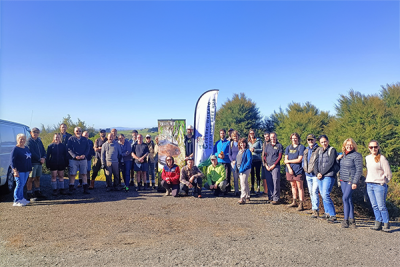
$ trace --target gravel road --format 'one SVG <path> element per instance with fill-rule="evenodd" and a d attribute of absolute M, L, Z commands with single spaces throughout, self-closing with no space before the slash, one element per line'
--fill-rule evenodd
<path fill-rule="evenodd" d="M 25 207 L 12 207 L 12 194 L 0 197 L 0 266 L 197 266 L 333 266 L 399 266 L 400 258 L 400 223 L 392 223 L 392 233 L 376 232 L 369 229 L 373 222 L 368 218 L 357 218 L 358 229 L 342 229 L 339 222 L 331 225 L 322 219 L 311 219 L 308 211 L 298 212 L 283 205 L 275 206 L 265 203 L 265 199 L 253 198 L 249 205 L 237 205 L 237 198 L 229 197 L 215 198 L 209 191 L 205 191 L 204 198 L 184 197 L 180 198 L 166 197 L 156 191 L 134 192 L 105 192 L 105 182 L 97 182 L 96 187 L 88 196 L 81 193 L 82 189 L 77 189 L 74 196 L 52 197 L 47 200 L 35 202 Z M 49 177 L 43 176 L 42 182 L 47 194 L 50 195 Z"/>

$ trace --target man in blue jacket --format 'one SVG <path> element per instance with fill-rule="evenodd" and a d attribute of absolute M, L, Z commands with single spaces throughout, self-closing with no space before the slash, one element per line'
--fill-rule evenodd
<path fill-rule="evenodd" d="M 40 199 L 45 199 L 45 196 L 41 193 L 40 188 L 40 177 L 42 174 L 42 164 L 44 164 L 46 156 L 46 152 L 42 142 L 39 137 L 40 131 L 38 128 L 34 127 L 31 131 L 31 137 L 27 142 L 27 146 L 31 153 L 32 171 L 30 175 L 26 184 L 27 186 L 27 194 L 28 200 L 30 199 L 34 200 L 35 198 L 39 200 Z M 32 184 L 33 182 L 35 187 L 34 190 L 34 194 L 32 191 Z"/>
<path fill-rule="evenodd" d="M 228 185 L 226 188 L 226 192 L 230 192 L 231 190 L 230 182 L 231 174 L 231 166 L 229 156 L 229 147 L 230 141 L 225 138 L 226 136 L 226 131 L 225 129 L 221 129 L 219 133 L 220 133 L 220 140 L 218 140 L 215 144 L 213 149 L 213 153 L 218 159 L 218 163 L 222 164 L 225 168 L 225 181 L 226 179 Z"/>

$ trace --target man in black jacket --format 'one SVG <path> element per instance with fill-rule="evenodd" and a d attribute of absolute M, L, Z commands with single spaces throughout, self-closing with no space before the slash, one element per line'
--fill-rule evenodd
<path fill-rule="evenodd" d="M 63 122 L 60 126 L 60 128 L 61 142 L 65 145 L 67 145 L 68 139 L 73 135 L 69 134 L 66 130 L 67 130 L 67 125 L 64 123 Z"/>
<path fill-rule="evenodd" d="M 45 199 L 45 196 L 41 193 L 40 188 L 40 177 L 42 174 L 42 164 L 44 164 L 46 156 L 46 152 L 42 142 L 39 137 L 40 131 L 38 128 L 34 127 L 31 132 L 32 137 L 28 139 L 27 146 L 32 154 L 31 158 L 32 164 L 32 172 L 31 172 L 27 182 L 27 195 L 28 199 Z M 35 187 L 34 190 L 34 194 L 32 191 L 32 184 L 33 182 Z"/>

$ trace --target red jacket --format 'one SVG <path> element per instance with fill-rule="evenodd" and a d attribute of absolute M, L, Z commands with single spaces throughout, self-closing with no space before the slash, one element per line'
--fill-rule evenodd
<path fill-rule="evenodd" d="M 180 183 L 180 171 L 179 166 L 178 166 L 174 164 L 171 168 L 166 165 L 164 167 L 162 173 L 162 179 L 166 181 L 170 180 L 168 181 L 172 182 L 170 183 L 176 185 Z"/>

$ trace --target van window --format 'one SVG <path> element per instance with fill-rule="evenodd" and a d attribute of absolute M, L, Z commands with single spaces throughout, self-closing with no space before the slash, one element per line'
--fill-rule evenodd
<path fill-rule="evenodd" d="M 16 145 L 16 136 L 14 135 L 13 128 L 8 126 L 3 126 L 1 127 L 0 128 L 0 133 L 2 145 Z"/>

